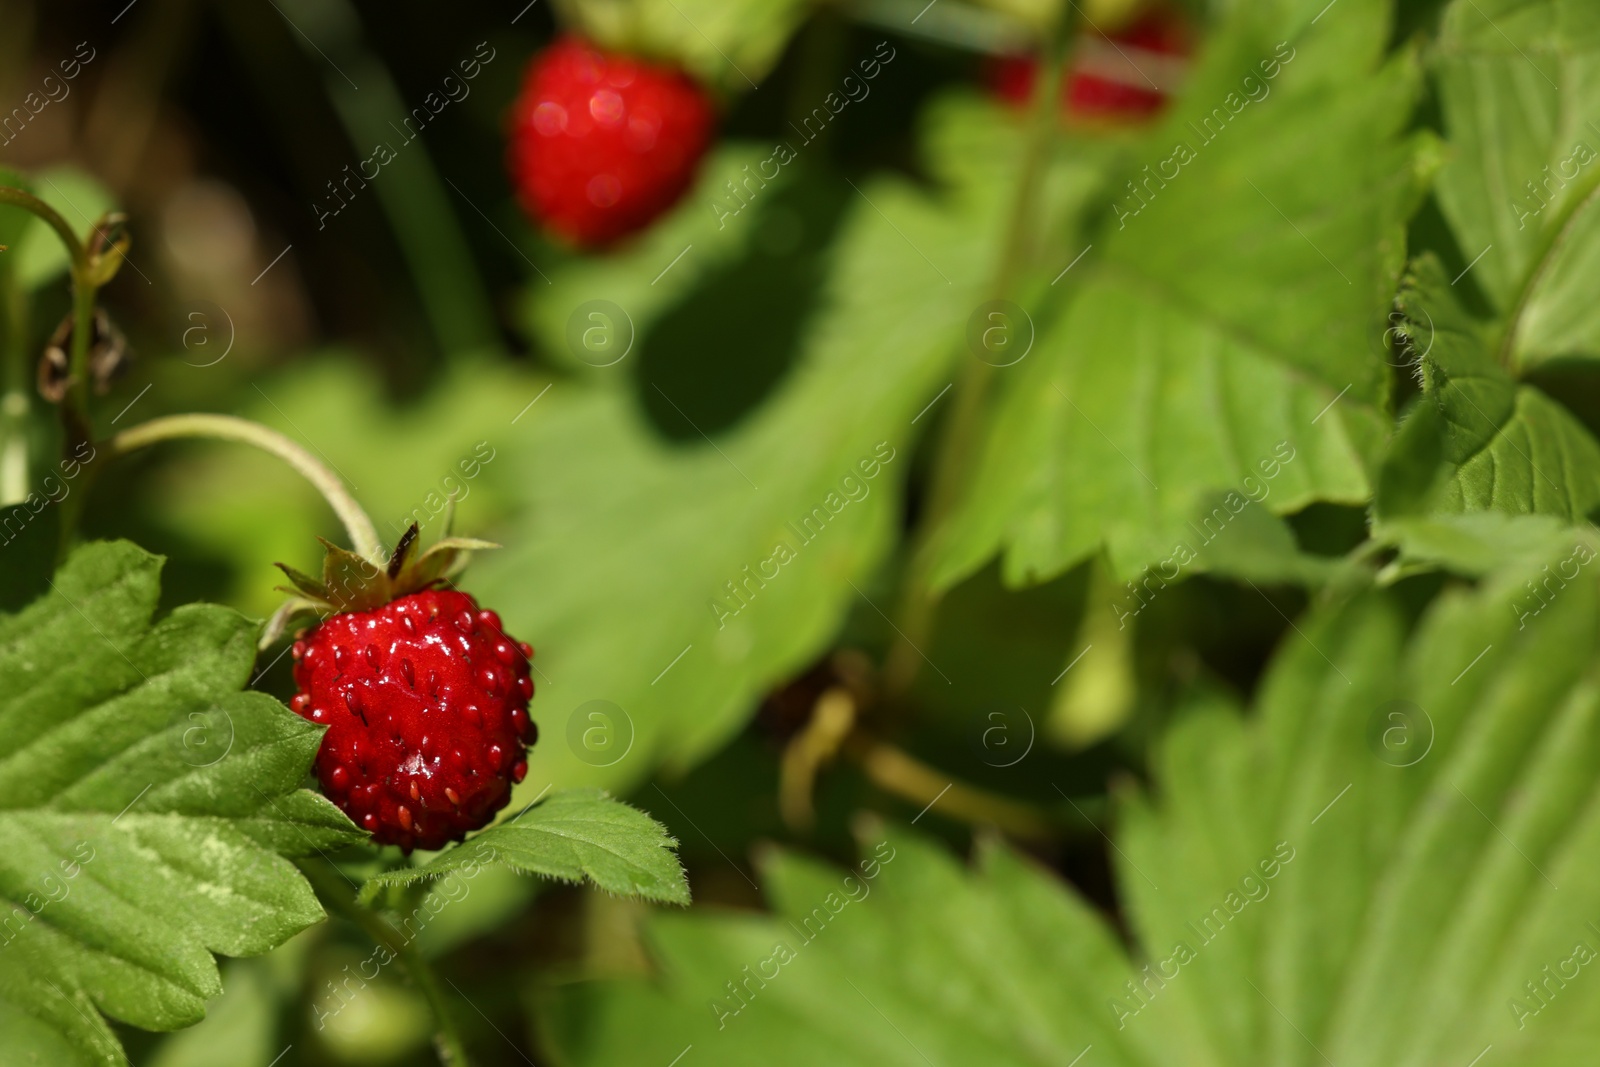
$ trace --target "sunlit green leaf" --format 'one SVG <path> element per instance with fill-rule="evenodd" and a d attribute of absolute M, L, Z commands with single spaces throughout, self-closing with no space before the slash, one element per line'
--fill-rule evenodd
<path fill-rule="evenodd" d="M 152 624 L 161 561 L 124 541 L 85 546 L 55 575 L 49 592 L 18 614 L 0 617 L 0 720 L 8 743 L 0 767 L 0 987 L 0 1058 L 8 1062 L 121 1064 L 122 1052 L 102 1014 L 148 1029 L 171 1029 L 197 1022 L 221 987 L 213 954 L 252 955 L 265 952 L 324 915 L 310 889 L 286 857 L 339 846 L 363 836 L 328 801 L 300 788 L 319 742 L 321 731 L 262 694 L 239 691 L 253 671 L 255 625 L 232 611 L 209 605 L 186 605 Z"/>
<path fill-rule="evenodd" d="M 388 871 L 371 879 L 363 892 L 369 896 L 384 885 L 400 885 L 462 873 L 472 879 L 486 866 L 503 865 L 522 872 L 569 882 L 588 882 L 609 893 L 687 905 L 690 892 L 673 850 L 677 843 L 658 822 L 641 812 L 594 789 L 558 793 L 419 866 Z"/>
<path fill-rule="evenodd" d="M 1418 73 L 1407 54 L 1380 61 L 1388 9 L 1381 3 L 1343 4 L 1318 22 L 1316 4 L 1241 8 L 1217 34 L 1173 114 L 1137 148 L 1125 174 L 1102 189 L 1105 221 L 1084 240 L 1082 261 L 1033 290 L 1028 307 L 1040 333 L 1035 352 L 997 373 L 998 396 L 967 496 L 940 538 L 939 581 L 952 582 L 1001 550 L 1010 582 L 1049 578 L 1106 544 L 1116 570 L 1127 577 L 1185 543 L 1205 559 L 1189 521 L 1202 500 L 1231 493 L 1282 515 L 1318 499 L 1359 503 L 1369 494 L 1369 467 L 1384 432 L 1386 318 L 1403 255 L 1402 224 L 1418 196 L 1418 144 L 1402 132 Z"/>

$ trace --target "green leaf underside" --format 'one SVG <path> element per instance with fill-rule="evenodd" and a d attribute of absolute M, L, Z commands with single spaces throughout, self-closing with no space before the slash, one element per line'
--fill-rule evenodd
<path fill-rule="evenodd" d="M 1106 544 L 1117 571 L 1127 574 L 1170 552 L 1200 498 L 1266 483 L 1265 507 L 1280 515 L 1318 499 L 1357 503 L 1368 496 L 1368 468 L 1383 434 L 1385 319 L 1403 256 L 1402 225 L 1418 196 L 1418 143 L 1401 133 L 1417 75 L 1409 55 L 1378 64 L 1388 24 L 1387 4 L 1342 5 L 1339 19 L 1309 24 L 1321 4 L 1292 4 L 1293 14 L 1250 6 L 1217 32 L 1173 115 L 1135 149 L 1123 177 L 1106 183 L 1107 218 L 1081 265 L 1039 291 L 1037 349 L 1015 367 L 1001 370 L 996 408 L 967 497 L 944 534 L 937 577 L 948 585 L 1003 548 L 1006 577 L 1013 582 L 1049 578 Z M 1285 441 L 1297 458 L 1266 480 L 1262 464 Z M 1052 298 L 1066 303 L 1053 322 L 1038 321 Z M 1247 101 L 1242 80 L 1251 75 L 1266 95 Z M 1192 150 L 1189 162 L 1168 163 L 1176 157 L 1179 143 Z M 1262 61 L 1278 65 L 1276 78 L 1262 78 Z"/>
<path fill-rule="evenodd" d="M 1381 515 L 1486 511 L 1550 514 L 1566 520 L 1580 520 L 1600 506 L 1600 444 L 1572 414 L 1536 387 L 1518 383 L 1497 364 L 1486 342 L 1484 328 L 1463 311 L 1437 260 L 1428 255 L 1415 263 L 1400 305 L 1418 353 L 1425 393 L 1397 435 L 1386 464 L 1377 502 Z"/>
<path fill-rule="evenodd" d="M 1275 659 L 1250 719 L 1223 705 L 1191 708 L 1159 748 L 1153 771 L 1158 796 L 1126 795 L 1112 859 L 1135 941 L 1131 960 L 1104 920 L 1056 879 L 1001 848 L 983 848 L 971 873 L 924 840 L 872 833 L 863 839 L 864 862 L 848 873 L 788 854 L 767 865 L 773 916 L 663 916 L 651 921 L 661 978 L 566 987 L 546 997 L 553 1042 L 566 1061 L 583 1067 L 670 1060 L 690 1044 L 702 1064 L 1067 1065 L 1092 1045 L 1095 1063 L 1137 1065 L 1467 1064 L 1492 1044 L 1493 1063 L 1588 1064 L 1600 1032 L 1600 985 L 1570 979 L 1543 1005 L 1524 988 L 1583 949 L 1594 961 L 1600 941 L 1600 800 L 1592 770 L 1600 756 L 1600 684 L 1595 663 L 1597 599 L 1593 576 L 1565 583 L 1537 614 L 1526 612 L 1520 572 L 1443 596 L 1408 636 L 1400 601 L 1377 592 L 1303 622 Z M 1394 700 L 1411 701 L 1410 728 L 1386 715 Z"/>
<path fill-rule="evenodd" d="M 1374 540 L 1399 548 L 1401 563 L 1426 568 L 1440 567 L 1474 577 L 1481 577 L 1510 566 L 1536 567 L 1568 555 L 1577 544 L 1596 545 L 1596 531 L 1589 525 L 1574 526 L 1549 515 L 1512 515 L 1493 511 L 1450 515 L 1411 516 L 1377 522 L 1373 531 Z"/>
<path fill-rule="evenodd" d="M 147 1029 L 171 1029 L 195 1023 L 221 987 L 213 954 L 252 955 L 267 951 L 324 916 L 314 896 L 287 858 L 359 840 L 362 835 L 326 799 L 299 788 L 319 743 L 320 731 L 263 694 L 242 691 L 254 663 L 255 625 L 232 611 L 209 605 L 188 605 L 151 624 L 159 593 L 160 560 L 124 541 L 81 547 L 55 576 L 52 591 L 16 615 L 0 617 L 0 727 L 9 742 L 0 764 L 0 943 L 0 1061 L 121 1064 L 121 1049 L 101 1013 Z"/>
<path fill-rule="evenodd" d="M 689 888 L 674 851 L 678 843 L 652 817 L 597 790 L 576 790 L 555 794 L 456 847 L 436 855 L 424 865 L 387 872 L 370 879 L 362 893 L 368 898 L 384 885 L 400 885 L 426 879 L 442 878 L 460 872 L 471 878 L 485 865 L 500 864 L 521 872 L 569 882 L 588 882 L 609 893 L 675 904 L 689 904 Z"/>
<path fill-rule="evenodd" d="M 1440 101 L 1454 158 L 1438 175 L 1438 201 L 1456 234 L 1464 259 L 1473 260 L 1471 276 L 1502 319 L 1526 302 L 1515 345 L 1516 363 L 1526 365 L 1561 356 L 1600 357 L 1600 337 L 1592 310 L 1592 280 L 1600 266 L 1600 214 L 1590 199 L 1600 180 L 1600 8 L 1586 0 L 1477 0 L 1452 4 L 1443 20 L 1435 65 Z M 1533 275 L 1552 235 L 1565 229 L 1565 237 L 1538 278 Z"/>

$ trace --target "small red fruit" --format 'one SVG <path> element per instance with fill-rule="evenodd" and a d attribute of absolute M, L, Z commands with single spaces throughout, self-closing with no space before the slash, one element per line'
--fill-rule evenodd
<path fill-rule="evenodd" d="M 496 612 L 483 610 L 469 594 L 437 587 L 453 571 L 461 554 L 493 544 L 448 536 L 415 558 L 416 525 L 401 539 L 386 569 L 330 544 L 321 581 L 279 564 L 294 583 L 296 596 L 268 624 L 269 641 L 295 612 L 320 605 L 335 613 L 294 641 L 294 673 L 298 691 L 290 707 L 303 717 L 326 728 L 314 766 L 324 793 L 378 843 L 433 850 L 489 823 L 527 773 L 526 749 L 538 734 L 527 712 L 533 689 L 530 671 L 533 649 L 506 636 Z"/>
<path fill-rule="evenodd" d="M 1072 60 L 1063 83 L 1061 102 L 1063 111 L 1073 118 L 1088 120 L 1132 121 L 1148 118 L 1162 109 L 1192 47 L 1189 29 L 1177 15 L 1156 7 L 1124 29 L 1108 34 L 1088 34 Z M 1004 57 L 992 65 L 987 79 L 993 92 L 1006 102 L 1022 105 L 1031 99 L 1038 72 L 1038 61 L 1032 56 L 1020 55 Z"/>
<path fill-rule="evenodd" d="M 557 234 L 581 246 L 602 246 L 646 227 L 685 193 L 711 140 L 715 112 L 704 90 L 680 70 L 602 51 L 575 37 L 565 36 L 534 57 L 527 68 L 522 92 L 513 107 L 508 164 L 520 201 L 528 214 Z"/>

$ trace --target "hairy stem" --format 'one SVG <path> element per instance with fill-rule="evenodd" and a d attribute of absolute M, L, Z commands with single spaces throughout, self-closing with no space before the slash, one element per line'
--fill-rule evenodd
<path fill-rule="evenodd" d="M 449 1011 L 449 1003 L 431 966 L 409 941 L 403 940 L 390 924 L 376 913 L 358 903 L 344 876 L 325 860 L 303 859 L 296 862 L 324 905 L 358 925 L 374 942 L 388 949 L 401 962 L 434 1013 L 436 1025 L 435 1048 L 444 1067 L 471 1067 L 465 1045 Z"/>
<path fill-rule="evenodd" d="M 371 520 L 345 487 L 340 477 L 299 445 L 285 436 L 260 424 L 233 416 L 210 414 L 183 414 L 154 419 L 117 434 L 106 443 L 108 458 L 124 455 L 157 442 L 187 438 L 205 438 L 233 441 L 252 445 L 284 460 L 317 489 L 345 526 L 355 551 L 381 565 L 386 555 Z"/>
<path fill-rule="evenodd" d="M 886 683 L 891 694 L 903 694 L 914 680 L 923 658 L 918 646 L 928 638 L 940 595 L 930 587 L 932 565 L 945 523 L 967 481 L 981 422 L 996 367 L 973 357 L 958 381 L 953 407 L 937 452 L 929 499 L 909 565 L 900 606 L 900 640 L 891 651 L 886 664 Z M 990 290 L 992 299 L 1009 298 L 1030 256 L 1037 221 L 1039 196 L 1051 140 L 1059 124 L 1058 107 L 1070 22 L 1063 14 L 1058 13 L 1030 110 L 1028 136 L 1000 255 Z"/>

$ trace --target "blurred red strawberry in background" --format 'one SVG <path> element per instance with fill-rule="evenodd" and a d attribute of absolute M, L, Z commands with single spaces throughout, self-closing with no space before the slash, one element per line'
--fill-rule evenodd
<path fill-rule="evenodd" d="M 1121 29 L 1106 34 L 1087 29 L 1075 42 L 1062 88 L 1061 103 L 1064 113 L 1074 119 L 1094 121 L 1140 121 L 1159 112 L 1181 79 L 1194 46 L 1194 35 L 1183 15 L 1169 8 L 1155 6 Z M 992 62 L 986 78 L 996 97 L 1021 107 L 1031 99 L 1039 67 L 1036 56 L 1015 54 Z"/>
<path fill-rule="evenodd" d="M 570 34 L 559 39 L 529 61 L 521 94 L 513 105 L 507 164 L 523 210 L 548 230 L 584 248 L 603 246 L 646 227 L 684 195 L 711 140 L 715 116 L 711 98 L 693 79 L 679 69 L 604 51 Z"/>

